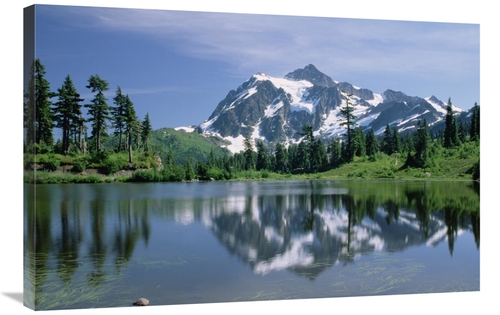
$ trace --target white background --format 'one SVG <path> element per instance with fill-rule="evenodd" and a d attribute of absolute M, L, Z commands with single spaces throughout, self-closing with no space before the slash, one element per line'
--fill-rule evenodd
<path fill-rule="evenodd" d="M 497 236 L 491 223 L 496 223 L 499 207 L 492 199 L 498 172 L 494 166 L 496 150 L 499 136 L 494 116 L 499 117 L 498 84 L 498 68 L 500 28 L 496 2 L 491 0 L 459 1 L 426 0 L 412 1 L 337 0 L 279 1 L 224 1 L 220 0 L 202 1 L 183 0 L 171 1 L 131 1 L 90 0 L 86 1 L 42 1 L 35 4 L 74 5 L 226 12 L 381 19 L 467 23 L 481 24 L 481 116 L 482 134 L 481 157 L 482 174 L 481 181 L 481 292 L 405 295 L 374 297 L 318 299 L 287 301 L 228 303 L 173 306 L 159 306 L 81 310 L 44 311 L 45 314 L 187 314 L 216 312 L 220 314 L 271 314 L 275 312 L 294 314 L 321 313 L 418 314 L 496 314 L 499 308 L 494 299 L 498 297 L 498 262 L 496 252 L 500 247 L 496 242 Z M 22 145 L 23 55 L 23 8 L 35 3 L 18 1 L 2 1 L 0 12 L 1 33 L 0 98 L 1 111 L 0 136 L 0 176 L 2 185 L 0 211 L 0 313 L 5 314 L 25 314 L 34 312 L 23 306 L 20 299 L 23 288 L 22 257 L 23 243 Z"/>

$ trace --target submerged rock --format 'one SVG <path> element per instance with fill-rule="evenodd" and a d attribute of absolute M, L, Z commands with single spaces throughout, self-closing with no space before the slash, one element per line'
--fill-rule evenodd
<path fill-rule="evenodd" d="M 139 299 L 135 302 L 132 304 L 135 306 L 145 306 L 149 305 L 149 300 L 148 300 L 144 298 L 141 298 Z"/>

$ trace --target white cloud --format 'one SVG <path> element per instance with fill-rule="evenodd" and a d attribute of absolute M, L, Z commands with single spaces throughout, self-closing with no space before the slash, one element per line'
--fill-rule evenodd
<path fill-rule="evenodd" d="M 132 32 L 150 37 L 184 54 L 201 59 L 231 62 L 235 68 L 253 72 L 257 69 L 268 72 L 275 71 L 272 75 L 283 75 L 287 72 L 310 63 L 318 65 L 321 70 L 327 73 L 337 73 L 341 76 L 347 73 L 366 73 L 382 71 L 386 73 L 414 73 L 423 76 L 444 74 L 457 76 L 462 75 L 460 71 L 470 72 L 469 64 L 478 68 L 479 52 L 479 26 L 470 24 L 415 22 L 287 16 L 155 10 L 131 10 L 96 8 L 79 9 L 67 7 L 68 23 L 102 30 Z"/>

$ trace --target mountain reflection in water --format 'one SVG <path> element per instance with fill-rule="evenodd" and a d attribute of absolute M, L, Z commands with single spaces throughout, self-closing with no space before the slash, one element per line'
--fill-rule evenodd
<path fill-rule="evenodd" d="M 220 249 L 205 244 L 210 241 L 200 227 L 211 234 L 228 254 L 250 268 L 254 276 L 268 276 L 281 271 L 288 271 L 302 279 L 313 281 L 337 264 L 345 266 L 353 263 L 359 258 L 376 253 L 399 253 L 415 247 L 435 248 L 442 243 L 447 243 L 448 256 L 453 257 L 456 239 L 463 234 L 470 234 L 474 241 L 473 255 L 479 257 L 479 186 L 470 182 L 311 181 L 183 183 L 69 185 L 25 185 L 25 277 L 25 304 L 33 303 L 36 308 L 47 309 L 112 306 L 100 300 L 88 306 L 88 302 L 50 305 L 44 298 L 49 284 L 60 283 L 68 287 L 83 282 L 85 288 L 103 289 L 117 275 L 125 276 L 132 282 L 146 281 L 135 275 L 145 271 L 136 266 L 138 261 L 153 261 L 153 256 L 166 261 L 171 253 L 189 252 L 207 256 L 199 259 L 222 260 Z M 204 301 L 231 301 L 231 288 L 227 288 L 228 292 L 220 293 L 217 299 L 206 297 Z M 182 265 L 186 258 L 178 257 L 175 262 L 169 261 L 169 266 Z M 222 266 L 217 272 L 228 273 L 230 268 L 240 268 L 232 265 L 229 269 Z M 184 263 L 185 272 L 193 274 L 193 268 Z M 169 277 L 167 268 L 160 272 Z M 223 263 L 235 264 L 226 259 Z"/>

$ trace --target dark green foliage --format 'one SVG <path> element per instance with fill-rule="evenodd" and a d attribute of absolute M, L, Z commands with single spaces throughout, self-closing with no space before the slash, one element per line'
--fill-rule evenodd
<path fill-rule="evenodd" d="M 480 160 L 478 159 L 477 163 L 475 163 L 472 169 L 472 179 L 475 180 L 479 180 L 480 178 Z"/>
<path fill-rule="evenodd" d="M 399 132 L 397 128 L 395 128 L 393 134 L 393 139 L 392 143 L 393 147 L 393 152 L 396 153 L 401 152 L 402 148 L 401 140 L 400 137 Z"/>
<path fill-rule="evenodd" d="M 134 172 L 133 172 L 131 177 L 128 181 L 135 182 L 157 182 L 164 181 L 164 177 L 163 174 L 155 170 L 138 170 Z"/>
<path fill-rule="evenodd" d="M 244 146 L 245 166 L 245 170 L 254 170 L 256 167 L 256 158 L 251 138 L 247 137 L 244 140 Z"/>
<path fill-rule="evenodd" d="M 27 148 L 33 148 L 34 144 L 52 146 L 54 141 L 53 136 L 53 113 L 51 107 L 52 104 L 50 99 L 56 95 L 50 91 L 50 84 L 45 78 L 46 71 L 44 66 L 39 59 L 35 59 L 31 67 L 30 80 L 28 83 L 28 91 L 25 92 L 24 118 L 24 123 L 26 130 L 26 137 L 25 142 Z"/>
<path fill-rule="evenodd" d="M 312 151 L 311 158 L 313 167 L 318 168 L 328 163 L 328 159 L 326 147 L 322 141 L 318 139 L 319 140 L 315 140 L 312 144 Z"/>
<path fill-rule="evenodd" d="M 137 142 L 139 138 L 140 126 L 133 104 L 128 95 L 126 95 L 124 100 L 125 108 L 125 125 L 127 137 L 127 147 L 129 154 L 129 163 L 132 163 L 132 153 L 133 139 L 135 138 Z M 138 144 L 135 145 L 138 147 Z"/>
<path fill-rule="evenodd" d="M 347 94 L 343 93 L 343 97 L 344 97 L 346 101 L 346 105 L 340 109 L 340 113 L 344 120 L 339 125 L 347 127 L 346 136 L 346 142 L 342 150 L 343 156 L 344 161 L 349 162 L 353 160 L 355 153 L 355 134 L 353 131 L 354 126 L 356 125 L 354 121 L 355 121 L 356 117 L 353 113 L 355 108 L 350 104 L 350 98 L 353 94 Z"/>
<path fill-rule="evenodd" d="M 73 165 L 71 171 L 75 173 L 80 173 L 85 171 L 86 167 L 86 165 L 81 161 L 76 161 Z"/>
<path fill-rule="evenodd" d="M 267 148 L 262 140 L 258 140 L 256 141 L 257 153 L 256 170 L 261 170 L 268 169 L 270 166 L 270 160 L 269 156 L 267 152 Z"/>
<path fill-rule="evenodd" d="M 453 113 L 452 107 L 451 98 L 448 100 L 447 107 L 447 111 L 445 119 L 444 140 L 443 147 L 448 148 L 459 145 L 460 144 L 458 135 L 458 131 L 455 117 Z"/>
<path fill-rule="evenodd" d="M 111 109 L 113 125 L 115 129 L 114 133 L 116 138 L 114 141 L 117 151 L 127 150 L 129 163 L 133 163 L 132 154 L 134 143 L 137 149 L 139 146 L 139 141 L 140 125 L 133 104 L 128 95 L 123 95 L 119 86 L 114 97 L 114 102 L 116 106 Z M 125 141 L 123 141 L 123 136 L 125 136 Z"/>
<path fill-rule="evenodd" d="M 290 170 L 292 170 L 296 169 L 300 167 L 299 158 L 298 145 L 290 145 L 287 150 L 288 162 Z"/>
<path fill-rule="evenodd" d="M 313 133 L 313 127 L 310 125 L 306 125 L 302 127 L 303 132 L 300 135 L 304 137 L 299 146 L 299 154 L 301 162 L 300 161 L 301 167 L 310 171 L 314 169 L 315 165 L 319 162 L 318 159 L 317 152 L 314 151 L 315 145 L 315 141 Z"/>
<path fill-rule="evenodd" d="M 149 118 L 149 114 L 147 112 L 141 126 L 141 139 L 143 146 L 144 151 L 148 153 L 148 147 L 149 139 L 152 133 L 153 129 Z"/>
<path fill-rule="evenodd" d="M 311 164 L 310 159 L 309 153 L 309 149 L 307 145 L 304 141 L 301 141 L 298 146 L 297 155 L 297 167 L 295 168 L 305 169 L 309 169 Z"/>
<path fill-rule="evenodd" d="M 185 163 L 185 179 L 188 181 L 194 180 L 196 176 L 195 171 L 193 165 L 193 161 L 189 156 Z"/>
<path fill-rule="evenodd" d="M 412 167 L 421 168 L 425 169 L 426 167 L 430 166 L 431 158 L 431 141 L 426 120 L 425 118 L 423 121 L 418 121 L 418 128 L 414 135 L 414 154 L 408 151 L 407 159 L 405 165 L 407 167 Z"/>
<path fill-rule="evenodd" d="M 340 140 L 337 136 L 331 141 L 330 146 L 330 163 L 333 168 L 338 167 L 343 163 L 342 158 L 342 153 L 341 149 Z"/>
<path fill-rule="evenodd" d="M 362 157 L 366 155 L 366 141 L 364 133 L 361 127 L 357 127 L 355 130 L 355 139 L 353 143 L 354 146 L 353 151 L 354 149 L 354 154 L 359 157 Z"/>
<path fill-rule="evenodd" d="M 373 130 L 374 129 L 370 129 L 367 134 L 366 137 L 366 154 L 369 156 L 374 156 L 378 151 L 378 141 Z"/>
<path fill-rule="evenodd" d="M 174 164 L 167 168 L 166 168 L 161 172 L 163 181 L 168 181 L 177 182 L 185 180 L 185 168 L 181 165 Z"/>
<path fill-rule="evenodd" d="M 122 93 L 121 89 L 118 85 L 116 92 L 116 96 L 113 99 L 115 106 L 111 108 L 111 112 L 112 116 L 114 132 L 118 138 L 118 142 L 117 149 L 119 151 L 124 149 L 123 135 L 125 131 L 126 127 L 126 122 L 125 124 L 127 114 L 126 109 L 125 97 Z"/>
<path fill-rule="evenodd" d="M 389 124 L 388 126 L 387 124 L 385 131 L 384 129 L 384 135 L 382 140 L 381 151 L 387 154 L 388 155 L 392 154 L 394 152 L 393 137 L 393 133 L 392 129 Z"/>
<path fill-rule="evenodd" d="M 107 121 L 111 118 L 110 113 L 110 109 L 107 103 L 107 99 L 104 95 L 104 92 L 108 90 L 108 82 L 102 79 L 97 75 L 92 75 L 88 80 L 88 84 L 86 87 L 92 91 L 95 95 L 90 104 L 83 105 L 88 109 L 88 115 L 90 116 L 88 119 L 92 126 L 92 138 L 94 141 L 96 151 L 101 151 L 102 147 L 102 141 L 106 134 L 106 129 Z"/>
<path fill-rule="evenodd" d="M 470 132 L 470 138 L 472 141 L 479 140 L 480 138 L 480 110 L 479 106 L 476 102 L 473 108 L 473 110 L 471 123 Z"/>
<path fill-rule="evenodd" d="M 277 172 L 287 173 L 288 171 L 288 159 L 286 149 L 281 143 L 277 143 L 276 145 L 275 152 L 275 164 L 274 171 Z"/>
<path fill-rule="evenodd" d="M 55 171 L 59 168 L 60 164 L 60 160 L 56 158 L 52 158 L 45 162 L 44 169 L 48 170 L 49 171 Z"/>
<path fill-rule="evenodd" d="M 110 175 L 115 173 L 121 170 L 126 169 L 129 165 L 128 161 L 121 155 L 109 155 L 101 164 L 101 169 L 106 175 Z"/>
<path fill-rule="evenodd" d="M 469 134 L 468 128 L 467 124 L 462 120 L 459 120 L 457 124 L 458 126 L 458 136 L 460 143 L 462 143 L 466 142 Z"/>
<path fill-rule="evenodd" d="M 82 118 L 82 114 L 80 102 L 83 101 L 76 89 L 69 75 L 68 75 L 62 85 L 57 94 L 58 100 L 54 105 L 54 115 L 55 127 L 62 129 L 62 134 L 61 153 L 65 155 L 69 153 L 71 135 L 77 135 L 78 140 L 77 145 L 81 148 L 81 128 L 83 127 L 84 119 Z"/>
<path fill-rule="evenodd" d="M 90 163 L 95 164 L 100 164 L 107 159 L 107 158 L 110 154 L 110 151 L 104 150 L 100 151 L 95 151 L 91 152 L 90 157 Z"/>

